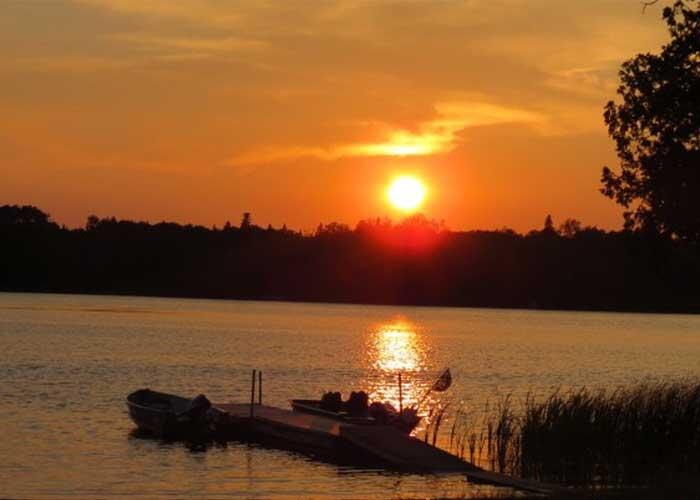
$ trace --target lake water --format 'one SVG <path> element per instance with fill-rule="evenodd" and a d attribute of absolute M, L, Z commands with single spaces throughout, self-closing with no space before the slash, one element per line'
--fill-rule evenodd
<path fill-rule="evenodd" d="M 246 401 L 253 367 L 264 371 L 264 402 L 285 407 L 290 397 L 317 398 L 325 390 L 365 389 L 375 398 L 397 402 L 397 373 L 403 372 L 406 403 L 416 400 L 446 365 L 450 367 L 455 381 L 449 391 L 431 396 L 429 404 L 461 404 L 475 410 L 509 392 L 518 400 L 531 390 L 536 393 L 569 386 L 609 387 L 652 379 L 674 379 L 697 376 L 700 371 L 700 316 L 369 306 L 66 295 L 0 294 L 0 429 L 0 498 L 39 498 L 61 496 L 100 497 L 302 498 L 405 498 L 510 493 L 505 490 L 472 485 L 459 475 L 416 475 L 357 469 L 320 462 L 299 454 L 234 443 L 195 451 L 180 443 L 167 443 L 135 437 L 124 404 L 125 395 L 141 386 L 191 396 L 203 392 L 213 401 Z"/>

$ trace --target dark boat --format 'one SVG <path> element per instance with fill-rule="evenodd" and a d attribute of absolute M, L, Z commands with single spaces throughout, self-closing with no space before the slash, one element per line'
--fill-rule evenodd
<path fill-rule="evenodd" d="M 294 411 L 322 416 L 350 423 L 364 425 L 376 425 L 378 420 L 368 415 L 352 415 L 346 411 L 331 411 L 322 407 L 322 402 L 319 400 L 293 399 L 290 402 Z"/>
<path fill-rule="evenodd" d="M 406 408 L 400 413 L 390 406 L 380 403 L 374 403 L 365 411 L 354 412 L 348 411 L 344 408 L 339 408 L 335 411 L 331 409 L 320 400 L 294 399 L 290 401 L 293 411 L 321 416 L 353 424 L 364 425 L 388 425 L 396 428 L 406 434 L 410 434 L 418 424 L 421 419 L 413 408 Z"/>
<path fill-rule="evenodd" d="M 141 388 L 127 396 L 127 405 L 130 416 L 139 429 L 159 437 L 170 438 L 197 437 L 204 437 L 212 430 L 218 413 L 203 394 L 191 399 Z"/>

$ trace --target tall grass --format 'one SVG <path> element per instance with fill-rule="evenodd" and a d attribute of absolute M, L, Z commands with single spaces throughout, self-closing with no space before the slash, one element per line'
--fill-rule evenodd
<path fill-rule="evenodd" d="M 473 463 L 492 470 L 541 480 L 598 486 L 621 485 L 647 485 L 674 482 L 688 482 L 700 476 L 700 382 L 646 383 L 614 390 L 591 390 L 584 388 L 567 391 L 557 391 L 543 398 L 528 395 L 517 410 L 510 396 L 501 398 L 495 406 L 486 406 L 482 413 L 457 409 L 448 442 L 453 452 Z"/>
<path fill-rule="evenodd" d="M 450 404 L 448 403 L 444 405 L 439 405 L 430 409 L 426 420 L 428 423 L 425 429 L 424 436 L 424 441 L 435 446 L 436 444 L 441 427 L 446 418 Z"/>

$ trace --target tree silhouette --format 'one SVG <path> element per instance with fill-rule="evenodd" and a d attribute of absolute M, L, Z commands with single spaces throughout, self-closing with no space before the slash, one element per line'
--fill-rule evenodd
<path fill-rule="evenodd" d="M 336 222 L 332 222 L 325 225 L 320 223 L 316 230 L 314 234 L 316 236 L 326 236 L 331 235 L 346 234 L 351 232 L 350 227 L 345 224 L 340 223 Z"/>
<path fill-rule="evenodd" d="M 88 216 L 85 227 L 86 230 L 89 231 L 95 230 L 98 226 L 100 222 L 100 221 L 99 217 L 93 214 L 93 215 Z"/>
<path fill-rule="evenodd" d="M 582 225 L 580 221 L 576 219 L 570 218 L 564 221 L 560 226 L 558 231 L 561 236 L 568 238 L 572 238 L 576 236 L 582 229 Z"/>
<path fill-rule="evenodd" d="M 14 205 L 4 205 L 0 211 L 0 225 L 37 225 L 44 226 L 53 224 L 50 220 L 50 215 L 33 206 L 26 205 L 22 206 Z"/>
<path fill-rule="evenodd" d="M 603 194 L 613 199 L 624 208 L 625 227 L 629 229 L 641 229 L 684 240 L 696 242 L 700 240 L 700 5 L 697 0 L 679 0 L 663 10 L 663 16 L 670 34 L 670 42 L 663 46 L 660 54 L 641 54 L 623 64 L 619 74 L 621 81 L 618 93 L 622 98 L 622 103 L 608 102 L 604 115 L 609 134 L 615 141 L 621 169 L 617 174 L 606 166 L 602 171 Z"/>
<path fill-rule="evenodd" d="M 542 234 L 553 236 L 557 234 L 557 232 L 554 226 L 553 220 L 551 215 L 549 214 L 548 214 L 545 219 Z"/>
<path fill-rule="evenodd" d="M 242 230 L 247 230 L 251 229 L 252 225 L 252 220 L 250 212 L 244 212 L 242 218 L 240 228 Z"/>

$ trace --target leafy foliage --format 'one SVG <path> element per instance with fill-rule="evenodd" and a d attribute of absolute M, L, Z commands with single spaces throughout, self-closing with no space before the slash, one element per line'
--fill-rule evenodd
<path fill-rule="evenodd" d="M 610 136 L 614 139 L 621 169 L 618 174 L 605 166 L 602 175 L 602 193 L 625 207 L 625 224 L 627 228 L 637 228 L 689 241 L 700 241 L 700 6 L 697 0 L 677 0 L 672 7 L 664 8 L 663 14 L 671 39 L 659 54 L 641 54 L 623 64 L 619 74 L 621 81 L 618 92 L 622 99 L 622 103 L 608 102 L 604 115 Z"/>

